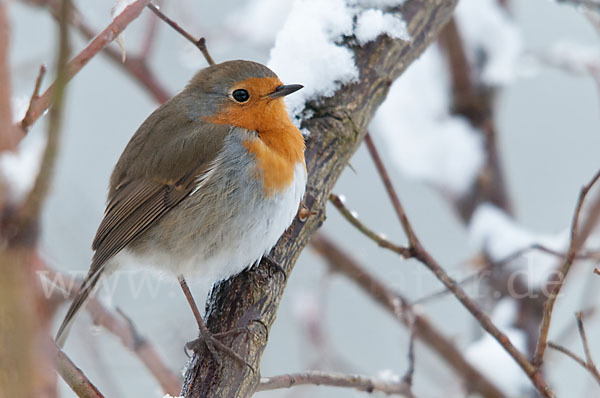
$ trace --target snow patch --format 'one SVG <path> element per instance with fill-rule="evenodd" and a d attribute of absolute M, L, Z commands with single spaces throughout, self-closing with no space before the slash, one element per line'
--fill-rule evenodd
<path fill-rule="evenodd" d="M 40 131 L 32 131 L 20 142 L 15 152 L 6 151 L 0 154 L 0 178 L 4 183 L 9 194 L 11 201 L 15 203 L 22 202 L 33 186 L 35 180 L 39 171 L 42 156 L 46 143 L 46 136 Z"/>
<path fill-rule="evenodd" d="M 460 0 L 455 12 L 459 28 L 463 38 L 467 45 L 470 58 L 472 63 L 479 64 L 483 67 L 482 74 L 483 81 L 490 85 L 498 85 L 510 83 L 514 80 L 522 51 L 522 43 L 518 29 L 504 8 L 502 8 L 497 0 Z M 483 52 L 484 56 L 480 57 Z"/>
<path fill-rule="evenodd" d="M 435 186 L 451 196 L 457 197 L 469 190 L 485 160 L 482 134 L 471 126 L 464 117 L 450 115 L 450 81 L 440 49 L 435 45 L 431 45 L 405 72 L 392 86 L 386 100 L 377 111 L 371 126 L 373 132 L 383 137 L 392 156 L 392 160 L 403 173 L 412 178 L 422 180 Z"/>
<path fill-rule="evenodd" d="M 568 246 L 569 238 L 568 228 L 557 234 L 537 234 L 527 230 L 519 225 L 500 209 L 490 204 L 482 204 L 474 211 L 469 227 L 469 239 L 472 245 L 483 250 L 495 261 L 501 261 L 521 250 L 529 247 L 534 244 L 539 244 L 550 249 L 560 252 L 565 252 Z M 557 266 L 561 259 L 553 255 L 537 250 L 530 250 L 506 264 L 509 269 L 520 272 L 521 276 L 526 277 L 527 285 L 535 289 L 539 290 Z"/>
<path fill-rule="evenodd" d="M 384 13 L 381 9 L 368 9 L 361 13 L 357 18 L 355 35 L 359 43 L 362 45 L 374 40 L 381 34 L 386 34 L 393 38 L 405 40 L 410 40 L 405 21 L 400 19 L 393 15 Z"/>
<path fill-rule="evenodd" d="M 377 378 L 385 382 L 390 383 L 400 383 L 401 379 L 401 377 L 392 370 L 390 369 L 381 369 L 377 374 Z"/>
<path fill-rule="evenodd" d="M 529 380 L 517 363 L 493 337 L 486 333 L 484 336 L 469 345 L 466 350 L 466 358 L 486 377 L 505 392 L 507 396 L 513 397 L 520 396 L 529 391 Z M 524 332 L 514 327 L 513 323 L 516 318 L 518 309 L 516 301 L 510 298 L 504 298 L 498 302 L 492 314 L 491 319 L 502 332 L 506 334 L 515 347 L 522 352 L 527 352 L 526 337 Z"/>
<path fill-rule="evenodd" d="M 299 126 L 306 102 L 319 97 L 331 97 L 342 85 L 356 81 L 360 75 L 355 63 L 353 51 L 342 44 L 342 40 L 355 38 L 362 44 L 374 39 L 381 34 L 388 34 L 392 37 L 408 38 L 404 22 L 398 16 L 371 9 L 373 5 L 388 6 L 401 4 L 401 1 L 383 1 L 329 0 L 295 0 L 282 29 L 277 36 L 274 47 L 271 51 L 268 66 L 278 74 L 282 81 L 289 83 L 301 83 L 306 87 L 293 96 L 286 97 L 286 102 L 295 121 Z M 381 24 L 375 26 L 370 23 Z"/>

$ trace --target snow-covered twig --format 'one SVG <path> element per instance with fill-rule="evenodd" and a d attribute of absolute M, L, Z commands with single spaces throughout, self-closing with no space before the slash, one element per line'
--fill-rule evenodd
<path fill-rule="evenodd" d="M 137 0 L 130 5 L 120 14 L 99 34 L 76 56 L 66 65 L 65 83 L 70 80 L 96 55 L 118 36 L 129 24 L 139 16 L 149 0 Z M 18 126 L 22 131 L 26 132 L 29 127 L 50 107 L 57 85 L 56 80 L 47 90 L 32 103 L 31 111 L 28 116 L 21 121 Z"/>
<path fill-rule="evenodd" d="M 406 258 L 412 257 L 411 251 L 408 248 L 402 247 L 388 240 L 381 234 L 375 232 L 368 227 L 357 218 L 353 212 L 346 207 L 340 197 L 334 194 L 331 194 L 329 200 L 339 211 L 341 215 L 367 237 L 375 242 L 380 246 L 391 250 Z"/>
<path fill-rule="evenodd" d="M 410 390 L 410 387 L 405 382 L 396 383 L 383 380 L 376 378 L 360 375 L 336 373 L 331 373 L 319 371 L 308 371 L 300 373 L 286 374 L 270 377 L 262 377 L 256 391 L 264 391 L 285 388 L 289 388 L 296 385 L 321 385 L 350 388 L 370 393 L 375 392 L 383 393 L 388 395 L 397 394 L 406 397 L 414 397 Z"/>
<path fill-rule="evenodd" d="M 368 295 L 382 306 L 404 325 L 414 330 L 415 337 L 419 339 L 437 352 L 453 371 L 461 377 L 469 390 L 479 392 L 482 396 L 499 398 L 506 396 L 478 370 L 468 362 L 461 351 L 448 339 L 425 317 L 413 312 L 408 300 L 399 293 L 394 291 L 347 254 L 333 242 L 321 233 L 316 233 L 311 240 L 311 247 L 325 258 L 332 269 L 347 277 L 354 282 Z"/>
<path fill-rule="evenodd" d="M 600 178 L 600 169 L 588 183 L 581 190 L 574 214 L 570 235 L 570 243 L 567 255 L 559 270 L 559 277 L 557 281 L 552 281 L 551 288 L 549 295 L 544 304 L 542 321 L 540 329 L 540 334 L 537 342 L 533 360 L 533 364 L 537 367 L 541 366 L 547 344 L 547 341 L 554 305 L 563 286 L 567 275 L 571 267 L 578 252 L 583 246 L 600 216 L 600 196 L 594 203 L 590 212 L 581 229 L 579 227 L 580 216 L 586 196 L 594 185 Z"/>
<path fill-rule="evenodd" d="M 63 379 L 71 388 L 79 398 L 105 398 L 102 394 L 89 379 L 70 359 L 66 354 L 55 346 L 56 353 L 55 356 L 55 364 L 57 371 Z"/>
<path fill-rule="evenodd" d="M 563 353 L 571 358 L 579 364 L 590 373 L 600 386 L 600 372 L 596 366 L 591 356 L 590 350 L 583 322 L 583 314 L 579 311 L 576 315 L 577 325 L 584 350 L 586 359 L 585 360 L 566 348 L 553 342 L 548 342 L 549 347 Z"/>
<path fill-rule="evenodd" d="M 494 337 L 519 365 L 528 376 L 535 387 L 545 397 L 553 397 L 554 394 L 546 383 L 538 368 L 533 365 L 522 352 L 517 349 L 506 335 L 493 323 L 488 315 L 484 313 L 478 304 L 468 296 L 461 286 L 455 282 L 422 245 L 416 235 L 400 202 L 381 158 L 369 134 L 364 138 L 368 149 L 382 180 L 395 210 L 409 241 L 410 248 L 415 258 L 427 267 L 442 282 L 476 319 L 485 331 Z"/>
<path fill-rule="evenodd" d="M 209 65 L 215 65 L 214 61 L 207 50 L 205 38 L 203 37 L 197 40 L 190 34 L 182 28 L 174 21 L 169 18 L 163 13 L 153 4 L 149 3 L 147 6 L 148 8 L 175 30 L 199 49 L 205 58 Z"/>

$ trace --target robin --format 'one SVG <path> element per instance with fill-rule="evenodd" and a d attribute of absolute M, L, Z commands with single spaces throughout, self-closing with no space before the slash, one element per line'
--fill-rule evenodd
<path fill-rule="evenodd" d="M 256 62 L 237 60 L 206 67 L 194 76 L 184 90 L 153 112 L 142 124 L 126 146 L 111 175 L 106 211 L 92 244 L 94 253 L 90 269 L 59 328 L 56 338 L 57 344 L 62 347 L 74 318 L 83 307 L 100 279 L 132 261 L 175 273 L 194 311 L 204 340 L 213 353 L 213 344 L 227 351 L 218 340 L 210 336 L 196 308 L 183 276 L 195 272 L 207 277 L 227 278 L 258 262 L 275 244 L 294 219 L 304 193 L 307 175 L 304 157 L 304 138 L 288 116 L 283 97 L 300 89 L 301 85 L 284 85 L 270 69 Z"/>

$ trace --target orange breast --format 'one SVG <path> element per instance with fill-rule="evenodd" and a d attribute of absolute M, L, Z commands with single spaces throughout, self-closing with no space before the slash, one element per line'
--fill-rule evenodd
<path fill-rule="evenodd" d="M 297 163 L 305 164 L 303 156 L 297 157 L 290 157 L 283 155 L 281 151 L 265 143 L 262 137 L 259 139 L 251 139 L 244 142 L 244 146 L 255 156 L 257 162 L 256 167 L 256 177 L 263 179 L 263 191 L 265 195 L 270 197 L 279 192 L 283 192 L 292 184 Z M 280 132 L 279 135 L 287 135 Z M 301 147 L 303 151 L 303 142 Z"/>
<path fill-rule="evenodd" d="M 304 164 L 304 140 L 301 133 L 291 121 L 287 113 L 283 99 L 259 99 L 255 97 L 255 101 L 242 105 L 233 103 L 229 104 L 219 113 L 205 120 L 218 124 L 228 124 L 257 132 L 259 139 L 250 139 L 243 143 L 247 150 L 256 157 L 257 178 L 263 178 L 264 195 L 271 196 L 288 188 L 293 180 L 297 163 Z M 270 82 L 271 78 L 261 79 L 261 83 L 267 82 L 274 87 L 281 84 L 278 79 Z M 254 93 L 262 91 L 257 89 Z"/>

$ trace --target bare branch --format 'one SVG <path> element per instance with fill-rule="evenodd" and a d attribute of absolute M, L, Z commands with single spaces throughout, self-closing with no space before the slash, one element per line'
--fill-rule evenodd
<path fill-rule="evenodd" d="M 124 347 L 134 353 L 152 375 L 162 388 L 163 392 L 173 395 L 178 395 L 181 387 L 181 380 L 179 376 L 168 368 L 164 361 L 152 343 L 140 333 L 131 319 L 121 310 L 117 308 L 117 313 L 107 308 L 96 297 L 91 297 L 85 308 L 90 314 L 94 323 L 102 327 L 119 339 Z M 74 287 L 68 292 L 71 297 L 78 293 L 81 283 L 73 281 L 71 277 L 57 271 L 43 262 L 43 271 L 48 273 L 48 279 L 65 281 L 65 286 Z M 54 289 L 52 299 L 64 299 L 63 294 L 60 290 Z"/>
<path fill-rule="evenodd" d="M 54 345 L 56 351 L 55 358 L 55 366 L 57 371 L 63 379 L 71 388 L 79 398 L 102 398 L 104 397 L 100 392 L 81 370 L 74 364 L 66 354 L 55 346 Z"/>
<path fill-rule="evenodd" d="M 38 100 L 42 82 L 46 72 L 46 68 L 45 65 L 41 65 L 39 73 L 35 83 L 34 90 L 30 99 L 29 105 L 24 117 L 24 119 L 30 119 L 33 106 L 34 102 Z"/>
<path fill-rule="evenodd" d="M 448 339 L 425 317 L 412 311 L 407 299 L 400 294 L 391 290 L 385 283 L 375 277 L 321 233 L 316 233 L 311 240 L 311 246 L 328 261 L 331 268 L 355 282 L 363 291 L 387 310 L 400 322 L 408 328 L 413 328 L 415 336 L 426 344 L 439 355 L 453 371 L 460 375 L 469 391 L 475 391 L 486 397 L 504 397 L 503 393 L 490 381 L 468 362 L 461 351 Z"/>
<path fill-rule="evenodd" d="M 67 62 L 70 52 L 67 22 L 59 24 L 59 47 L 56 65 L 57 75 L 54 85 L 55 89 L 51 92 L 54 105 L 50 111 L 47 133 L 47 141 L 40 165 L 39 171 L 32 188 L 22 205 L 16 217 L 16 223 L 15 236 L 9 237 L 18 241 L 31 243 L 36 241 L 37 228 L 36 227 L 42 206 L 50 186 L 59 145 L 59 141 L 63 115 L 63 107 L 65 91 L 65 86 L 67 82 Z M 71 0 L 61 0 L 61 16 L 65 17 L 70 12 Z M 38 76 L 30 109 L 35 101 L 35 92 L 41 83 L 41 77 Z"/>
<path fill-rule="evenodd" d="M 66 65 L 65 83 L 69 81 L 97 54 L 111 42 L 134 20 L 139 16 L 149 0 L 137 0 L 125 8 L 125 10 L 120 14 L 99 34 L 74 58 Z M 50 107 L 57 85 L 56 80 L 47 90 L 32 103 L 31 110 L 27 118 L 24 118 L 19 125 L 24 134 L 32 124 Z"/>
<path fill-rule="evenodd" d="M 471 299 L 457 282 L 453 280 L 421 244 L 416 235 L 407 217 L 394 189 L 386 169 L 368 132 L 364 140 L 381 177 L 389 197 L 407 235 L 414 257 L 427 267 L 442 282 L 476 319 L 485 331 L 494 337 L 507 352 L 519 365 L 528 376 L 535 387 L 544 397 L 553 397 L 554 393 L 550 390 L 538 368 L 532 365 L 524 354 L 519 351 L 502 331 L 496 327 L 487 314 L 483 312 L 477 303 Z"/>
<path fill-rule="evenodd" d="M 578 328 L 585 354 L 586 358 L 586 362 L 589 368 L 593 373 L 600 384 L 600 373 L 597 368 L 592 358 L 588 341 L 583 322 L 583 316 L 582 312 L 576 313 L 577 324 Z"/>
<path fill-rule="evenodd" d="M 205 38 L 203 37 L 197 40 L 190 34 L 182 28 L 175 22 L 162 13 L 157 7 L 150 3 L 146 6 L 155 13 L 158 17 L 164 21 L 175 30 L 198 48 L 201 52 L 209 65 L 215 65 L 214 61 L 207 50 Z"/>
<path fill-rule="evenodd" d="M 596 223 L 600 214 L 600 197 L 594 204 L 580 232 L 579 227 L 579 219 L 586 196 L 595 183 L 600 179 L 600 169 L 593 177 L 589 183 L 582 187 L 574 214 L 570 235 L 570 242 L 568 251 L 564 261 L 559 271 L 558 280 L 554 280 L 549 295 L 544 304 L 542 322 L 540 328 L 540 332 L 533 359 L 533 364 L 538 367 L 543 363 L 543 357 L 546 349 L 547 341 L 554 305 L 563 286 L 569 271 L 578 251 L 582 248 L 584 244 Z"/>
<path fill-rule="evenodd" d="M 512 209 L 498 154 L 496 139 L 497 132 L 494 124 L 493 115 L 494 88 L 482 83 L 480 78 L 481 72 L 470 65 L 464 42 L 454 17 L 444 28 L 439 37 L 438 41 L 445 54 L 451 79 L 452 89 L 452 114 L 463 116 L 475 128 L 481 133 L 485 147 L 486 158 L 477 178 L 470 190 L 456 201 L 455 206 L 465 222 L 469 220 L 477 206 L 484 202 L 492 203 L 510 214 Z"/>
<path fill-rule="evenodd" d="M 350 388 L 370 393 L 375 392 L 383 393 L 388 395 L 397 394 L 407 397 L 413 397 L 409 386 L 404 382 L 396 383 L 361 375 L 355 375 L 336 373 L 330 373 L 319 371 L 308 371 L 300 373 L 288 374 L 270 377 L 262 377 L 256 391 L 264 391 L 284 388 L 288 388 L 298 385 L 321 385 Z"/>
<path fill-rule="evenodd" d="M 414 372 L 415 370 L 415 332 L 414 319 L 410 326 L 410 334 L 408 350 L 408 368 L 405 374 L 402 379 L 404 383 L 406 383 L 409 389 L 412 389 Z"/>
<path fill-rule="evenodd" d="M 391 250 L 406 258 L 413 257 L 410 249 L 397 245 L 388 240 L 381 235 L 371 230 L 356 217 L 344 204 L 340 197 L 332 193 L 329 198 L 330 202 L 340 211 L 341 215 L 345 218 L 362 233 L 370 239 L 377 243 L 380 246 Z"/>

